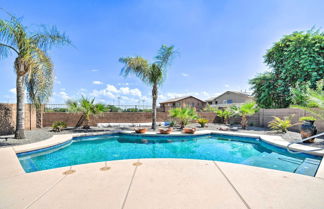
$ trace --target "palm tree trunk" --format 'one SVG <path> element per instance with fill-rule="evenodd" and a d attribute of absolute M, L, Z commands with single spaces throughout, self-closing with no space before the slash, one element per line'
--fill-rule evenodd
<path fill-rule="evenodd" d="M 155 130 L 156 130 L 156 116 L 157 118 L 156 104 L 158 96 L 158 91 L 157 84 L 155 84 L 153 85 L 152 94 L 152 129 Z"/>
<path fill-rule="evenodd" d="M 23 139 L 25 138 L 24 127 L 25 129 L 24 119 L 25 121 L 24 108 L 24 98 L 25 94 L 24 85 L 24 75 L 20 75 L 19 73 L 21 70 L 20 68 L 18 73 L 17 71 L 16 88 L 17 103 L 16 110 L 16 126 L 15 139 Z"/>

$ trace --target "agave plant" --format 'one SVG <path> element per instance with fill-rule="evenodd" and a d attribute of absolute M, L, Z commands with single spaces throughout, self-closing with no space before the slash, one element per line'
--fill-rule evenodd
<path fill-rule="evenodd" d="M 186 108 L 174 108 L 170 110 L 169 109 L 169 113 L 170 117 L 175 118 L 177 119 L 180 125 L 181 130 L 182 129 L 191 121 L 198 118 L 198 116 L 196 110 L 193 108 L 188 108 L 184 107 Z"/>
<path fill-rule="evenodd" d="M 88 129 L 90 128 L 89 123 L 91 114 L 92 115 L 93 115 L 101 113 L 105 111 L 105 106 L 102 104 L 94 104 L 95 98 L 91 99 L 89 99 L 83 96 L 82 97 L 79 101 L 75 101 L 71 100 L 67 101 L 68 109 L 69 107 L 69 112 L 80 112 L 82 113 L 82 117 L 81 118 L 76 126 L 77 127 L 81 126 L 84 123 L 83 129 Z"/>

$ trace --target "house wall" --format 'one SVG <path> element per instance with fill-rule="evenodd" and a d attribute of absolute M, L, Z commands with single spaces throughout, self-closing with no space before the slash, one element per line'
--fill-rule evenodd
<path fill-rule="evenodd" d="M 252 101 L 252 99 L 251 97 L 240 94 L 236 94 L 231 92 L 227 92 L 216 99 L 212 101 L 212 104 L 224 104 L 224 100 L 232 100 L 232 103 L 243 103 L 247 102 Z"/>
<path fill-rule="evenodd" d="M 193 97 L 188 97 L 190 98 L 186 98 L 179 101 L 174 102 L 166 103 L 161 104 L 162 110 L 162 111 L 167 112 L 171 109 L 173 108 L 180 107 L 195 107 L 197 111 L 199 111 L 203 109 L 206 105 L 206 103 L 197 99 Z"/>
<path fill-rule="evenodd" d="M 13 134 L 15 130 L 16 122 L 16 104 L 8 104 L 0 103 L 0 135 Z M 25 104 L 25 129 L 27 130 L 31 130 L 36 128 L 37 117 L 36 116 L 36 110 L 34 106 L 30 104 Z"/>

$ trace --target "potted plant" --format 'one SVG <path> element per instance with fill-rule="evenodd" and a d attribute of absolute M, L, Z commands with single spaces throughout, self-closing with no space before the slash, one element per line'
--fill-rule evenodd
<path fill-rule="evenodd" d="M 203 118 L 200 118 L 196 121 L 200 124 L 201 128 L 205 127 L 205 126 L 209 121 L 207 119 Z"/>
<path fill-rule="evenodd" d="M 141 127 L 135 129 L 135 131 L 136 133 L 143 134 L 147 132 L 147 128 L 139 128 Z"/>
<path fill-rule="evenodd" d="M 316 120 L 317 119 L 311 116 L 307 116 L 299 118 L 299 121 L 301 121 L 304 123 L 301 126 L 300 131 L 301 137 L 304 139 L 317 134 L 317 129 L 315 125 L 314 124 Z M 304 142 L 309 143 L 315 142 L 313 141 L 315 140 L 314 138 L 309 140 L 304 141 Z"/>
<path fill-rule="evenodd" d="M 174 129 L 170 127 L 166 129 L 160 128 L 159 131 L 160 134 L 170 134 L 173 130 Z"/>
<path fill-rule="evenodd" d="M 183 133 L 190 134 L 194 134 L 196 130 L 196 128 L 183 128 Z"/>

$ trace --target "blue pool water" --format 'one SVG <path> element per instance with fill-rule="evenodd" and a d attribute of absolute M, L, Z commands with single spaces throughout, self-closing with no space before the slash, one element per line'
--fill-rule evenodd
<path fill-rule="evenodd" d="M 283 149 L 268 144 L 256 138 L 252 138 L 220 135 L 188 136 L 151 136 L 120 134 L 107 135 L 86 137 L 79 137 L 58 146 L 47 149 L 39 150 L 31 152 L 18 154 L 20 162 L 26 172 L 31 172 L 73 165 L 96 162 L 128 159 L 151 158 L 182 158 L 191 159 L 212 160 L 243 164 L 297 173 L 314 176 L 321 161 L 321 157 L 303 154 L 292 154 Z"/>

